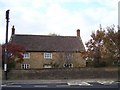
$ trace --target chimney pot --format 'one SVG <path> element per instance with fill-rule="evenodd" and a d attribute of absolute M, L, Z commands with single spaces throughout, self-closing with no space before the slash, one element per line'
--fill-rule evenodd
<path fill-rule="evenodd" d="M 80 37 L 80 29 L 77 29 L 77 37 Z"/>
<path fill-rule="evenodd" d="M 13 24 L 12 31 L 12 35 L 16 34 L 15 33 L 15 29 Z"/>

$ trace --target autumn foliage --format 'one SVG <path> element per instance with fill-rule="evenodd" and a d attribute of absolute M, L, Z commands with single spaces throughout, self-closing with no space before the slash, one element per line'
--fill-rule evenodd
<path fill-rule="evenodd" d="M 118 36 L 119 38 L 119 33 L 116 31 L 114 26 L 111 27 L 107 27 L 106 29 L 102 29 L 98 30 L 94 33 L 94 32 L 92 33 L 91 38 L 86 44 L 87 49 L 86 54 L 85 54 L 88 61 L 93 61 L 94 65 L 100 65 L 101 63 L 105 65 L 111 65 L 115 63 L 113 62 L 117 62 L 117 64 L 120 56 L 119 53 L 119 46 L 118 44 L 119 40 Z"/>
<path fill-rule="evenodd" d="M 7 52 L 7 57 L 8 55 L 7 59 L 8 57 L 7 63 L 9 64 L 13 64 L 14 63 L 15 64 L 17 62 L 22 62 L 23 60 L 23 53 L 25 50 L 26 49 L 22 46 L 15 43 L 9 43 L 6 45 L 7 44 L 2 45 L 3 55 L 3 62 L 4 64 L 5 50 L 6 48 Z"/>

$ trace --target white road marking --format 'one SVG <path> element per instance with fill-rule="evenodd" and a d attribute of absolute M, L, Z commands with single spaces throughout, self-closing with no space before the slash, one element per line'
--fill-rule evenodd
<path fill-rule="evenodd" d="M 33 87 L 48 87 L 48 85 L 36 85 Z"/>
<path fill-rule="evenodd" d="M 1 87 L 5 87 L 7 85 L 1 85 Z"/>
<path fill-rule="evenodd" d="M 90 86 L 91 85 L 92 87 L 92 85 L 86 82 L 69 82 L 68 85 L 78 85 L 83 86 L 81 85 Z"/>
<path fill-rule="evenodd" d="M 88 86 L 92 86 L 92 85 L 86 82 L 83 82 L 78 85 L 82 86 L 83 85 Z"/>
<path fill-rule="evenodd" d="M 108 85 L 114 83 L 114 81 L 96 81 L 99 83 L 104 85 Z"/>
<path fill-rule="evenodd" d="M 66 84 L 71 85 L 78 85 L 80 83 L 76 82 L 69 82 Z"/>
<path fill-rule="evenodd" d="M 9 86 L 6 85 L 5 87 L 23 87 L 20 85 L 7 85 Z"/>
<path fill-rule="evenodd" d="M 56 85 L 56 87 L 69 87 L 69 85 Z"/>

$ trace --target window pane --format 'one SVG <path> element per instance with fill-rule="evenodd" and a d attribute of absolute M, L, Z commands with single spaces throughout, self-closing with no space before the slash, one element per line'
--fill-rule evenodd
<path fill-rule="evenodd" d="M 69 64 L 64 64 L 64 67 L 70 67 L 68 68 L 73 67 L 73 64 L 71 63 Z"/>
<path fill-rule="evenodd" d="M 30 58 L 30 53 L 24 53 L 23 56 L 25 58 Z"/>
<path fill-rule="evenodd" d="M 30 64 L 21 64 L 21 69 L 29 69 L 30 68 Z"/>
<path fill-rule="evenodd" d="M 44 53 L 44 59 L 52 59 L 52 53 Z"/>
<path fill-rule="evenodd" d="M 64 55 L 64 59 L 67 60 L 72 60 L 73 56 L 72 53 L 65 53 Z"/>
<path fill-rule="evenodd" d="M 52 68 L 52 66 L 50 65 L 45 65 L 42 67 L 47 68 Z"/>

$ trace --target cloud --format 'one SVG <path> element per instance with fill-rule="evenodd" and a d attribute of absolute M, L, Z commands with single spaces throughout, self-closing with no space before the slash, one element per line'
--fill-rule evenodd
<path fill-rule="evenodd" d="M 71 36 L 75 36 L 76 34 L 76 29 L 81 29 L 81 36 L 82 38 L 84 43 L 89 40 L 91 32 L 99 28 L 99 24 L 102 24 L 103 28 L 112 24 L 117 24 L 117 4 L 118 0 L 104 0 L 104 2 L 101 0 L 38 0 L 0 0 L 1 5 L 0 8 L 2 8 L 0 12 L 1 16 L 0 21 L 2 21 L 0 24 L 0 29 L 3 31 L 0 31 L 0 36 L 3 38 L 0 38 L 0 41 L 3 42 L 5 41 L 5 21 L 5 11 L 8 9 L 10 9 L 10 14 L 9 33 L 9 38 L 11 33 L 10 27 L 11 29 L 12 25 L 15 25 L 16 31 L 16 33 L 25 34 L 44 34 L 55 33 L 57 34 Z M 77 2 L 77 6 L 76 4 Z"/>

